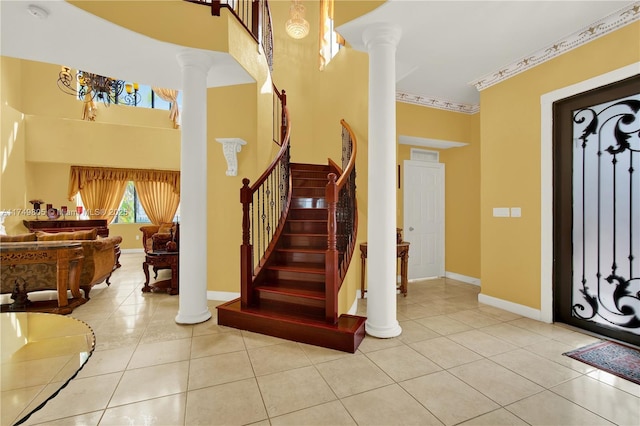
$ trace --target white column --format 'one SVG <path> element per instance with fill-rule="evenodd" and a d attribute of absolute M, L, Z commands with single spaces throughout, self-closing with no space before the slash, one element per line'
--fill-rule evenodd
<path fill-rule="evenodd" d="M 395 96 L 396 90 L 395 56 L 397 44 L 401 36 L 401 30 L 396 26 L 385 24 L 377 24 L 364 30 L 363 38 L 369 54 L 368 177 L 369 194 L 368 199 L 368 244 L 367 275 L 367 320 L 365 326 L 367 334 L 381 338 L 388 338 L 400 335 L 402 330 L 397 320 L 396 293 L 397 270 L 396 243 L 396 116 Z"/>
<path fill-rule="evenodd" d="M 179 292 L 179 310 L 175 320 L 179 324 L 193 324 L 203 322 L 211 318 L 207 303 L 207 156 L 207 74 L 213 63 L 212 57 L 205 52 L 185 51 L 178 54 L 177 58 L 182 70 L 182 85 L 183 95 L 181 153 L 181 186 Z"/>

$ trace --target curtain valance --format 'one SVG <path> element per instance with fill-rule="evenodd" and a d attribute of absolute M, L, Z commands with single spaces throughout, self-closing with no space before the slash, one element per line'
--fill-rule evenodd
<path fill-rule="evenodd" d="M 162 182 L 171 186 L 175 194 L 180 194 L 180 171 L 147 169 L 111 168 L 99 167 L 71 166 L 70 173 L 68 193 L 69 200 L 72 200 L 75 195 L 88 183 L 95 180 L 125 181 L 144 182 Z"/>

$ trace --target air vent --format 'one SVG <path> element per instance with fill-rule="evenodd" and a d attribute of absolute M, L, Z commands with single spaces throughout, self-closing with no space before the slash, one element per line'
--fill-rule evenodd
<path fill-rule="evenodd" d="M 411 148 L 410 155 L 410 159 L 415 161 L 432 162 L 439 163 L 439 152 L 414 148 Z"/>

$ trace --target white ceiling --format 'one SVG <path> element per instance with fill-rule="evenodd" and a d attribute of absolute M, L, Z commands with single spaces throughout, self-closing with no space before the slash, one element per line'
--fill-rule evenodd
<path fill-rule="evenodd" d="M 625 24 L 640 17 L 640 2 L 622 1 L 462 1 L 390 0 L 385 4 L 368 14 L 342 26 L 338 30 L 355 48 L 364 50 L 361 33 L 371 23 L 384 22 L 400 25 L 403 34 L 397 49 L 398 78 L 397 87 L 400 97 L 423 104 L 454 103 L 461 110 L 471 111 L 479 103 L 479 92 L 473 84 L 525 58 L 537 55 L 560 41 L 567 49 L 580 43 L 565 41 L 600 20 L 631 6 L 636 7 L 622 19 Z M 155 40 L 115 25 L 83 11 L 62 0 L 0 0 L 0 54 L 7 56 L 63 65 L 146 84 L 182 89 L 181 72 L 175 57 L 184 47 Z M 227 53 L 211 52 L 217 64 L 207 77 L 209 87 L 252 82 L 252 78 Z M 28 5 L 37 5 L 49 13 L 45 19 L 36 18 L 27 12 Z M 608 24 L 595 26 L 597 36 L 616 28 Z M 640 35 L 636 48 L 640 48 Z"/>
<path fill-rule="evenodd" d="M 5 56 L 63 65 L 125 80 L 139 82 L 143 84 L 178 89 L 182 89 L 181 70 L 176 58 L 177 53 L 186 49 L 182 46 L 158 41 L 118 26 L 86 12 L 62 0 L 0 0 L 0 53 Z M 253 82 L 252 77 L 226 52 L 210 52 L 216 64 L 207 76 L 208 87 L 214 87 Z M 38 6 L 48 13 L 46 18 L 33 17 L 27 10 L 30 5 Z M 211 13 L 204 5 L 202 13 Z M 151 3 L 149 11 L 153 10 Z"/>
<path fill-rule="evenodd" d="M 339 27 L 337 31 L 355 48 L 366 51 L 362 38 L 363 29 L 377 23 L 390 23 L 398 26 L 402 32 L 396 55 L 397 91 L 408 95 L 409 100 L 413 97 L 424 97 L 421 103 L 426 104 L 429 99 L 462 104 L 466 106 L 476 106 L 479 102 L 479 92 L 473 84 L 525 58 L 538 58 L 556 43 L 561 43 L 560 51 L 565 51 L 582 43 L 617 28 L 620 23 L 627 23 L 640 18 L 640 2 L 623 1 L 448 1 L 413 0 L 390 0 L 370 13 Z M 606 24 L 596 25 L 593 34 L 579 35 L 593 24 L 613 14 Z M 635 5 L 636 9 L 619 17 L 631 5 Z M 640 49 L 640 33 L 635 45 L 628 48 Z"/>

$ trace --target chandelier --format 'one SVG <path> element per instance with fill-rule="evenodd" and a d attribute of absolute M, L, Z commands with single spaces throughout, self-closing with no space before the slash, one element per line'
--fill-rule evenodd
<path fill-rule="evenodd" d="M 300 0 L 292 0 L 292 3 L 290 7 L 290 18 L 285 25 L 286 31 L 288 35 L 295 39 L 302 39 L 308 35 L 310 27 L 308 21 L 305 20 L 305 7 L 302 5 Z"/>
<path fill-rule="evenodd" d="M 74 75 L 69 67 L 62 66 L 59 75 L 57 83 L 58 87 L 65 93 L 72 95 L 85 102 L 101 102 L 107 106 L 112 103 L 136 106 L 141 100 L 141 96 L 138 92 L 139 87 L 138 83 L 126 83 L 122 80 L 119 80 L 80 70 Z"/>

